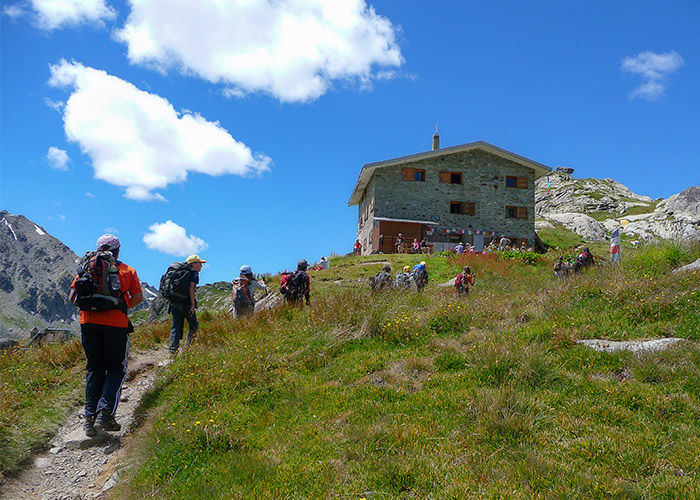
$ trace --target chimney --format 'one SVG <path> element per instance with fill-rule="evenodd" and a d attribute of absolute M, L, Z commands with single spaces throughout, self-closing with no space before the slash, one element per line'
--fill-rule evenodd
<path fill-rule="evenodd" d="M 436 130 L 432 138 L 432 150 L 434 151 L 440 149 L 440 138 L 438 132 L 438 127 L 436 122 Z"/>

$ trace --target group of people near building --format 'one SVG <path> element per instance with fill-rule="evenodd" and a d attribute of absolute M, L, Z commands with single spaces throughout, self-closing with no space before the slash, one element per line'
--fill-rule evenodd
<path fill-rule="evenodd" d="M 370 279 L 370 283 L 373 292 L 392 289 L 421 291 L 428 284 L 428 273 L 425 261 L 421 261 L 412 268 L 408 265 L 403 268 L 402 272 L 398 273 L 395 278 L 393 277 L 390 264 L 384 264 L 379 273 Z"/>
<path fill-rule="evenodd" d="M 502 236 L 498 242 L 494 239 L 485 247 L 481 253 L 504 252 L 510 251 L 512 252 L 516 251 L 525 252 L 534 252 L 534 248 L 530 246 L 523 240 L 519 246 L 512 243 L 510 239 L 504 236 Z M 468 243 L 464 243 L 460 241 L 452 250 L 455 254 L 459 255 L 465 253 L 473 253 L 477 252 L 476 248 L 472 245 Z"/>

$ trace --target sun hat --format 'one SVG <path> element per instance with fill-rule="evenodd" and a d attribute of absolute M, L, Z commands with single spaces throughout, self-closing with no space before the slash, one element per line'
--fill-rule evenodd
<path fill-rule="evenodd" d="M 410 266 L 404 266 L 403 271 L 405 273 L 410 272 L 411 269 Z"/>
<path fill-rule="evenodd" d="M 239 271 L 241 275 L 252 275 L 252 268 L 248 265 L 242 265 Z"/>
<path fill-rule="evenodd" d="M 120 248 L 120 241 L 115 235 L 111 234 L 104 234 L 98 238 L 96 244 L 97 250 L 107 250 L 111 251 Z"/>
<path fill-rule="evenodd" d="M 306 270 L 308 267 L 308 262 L 304 259 L 302 259 L 298 261 L 297 266 L 297 270 Z"/>
<path fill-rule="evenodd" d="M 205 263 L 208 261 L 201 259 L 198 255 L 194 254 L 196 255 L 191 255 L 186 259 L 186 263 L 188 264 L 199 263 Z"/>

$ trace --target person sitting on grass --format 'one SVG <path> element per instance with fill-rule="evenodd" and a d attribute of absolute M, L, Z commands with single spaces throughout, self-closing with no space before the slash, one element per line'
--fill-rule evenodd
<path fill-rule="evenodd" d="M 410 266 L 404 266 L 402 273 L 397 274 L 396 279 L 395 287 L 398 289 L 408 289 L 415 290 L 417 289 L 415 281 L 411 272 Z"/>
<path fill-rule="evenodd" d="M 427 286 L 428 280 L 428 274 L 425 261 L 421 261 L 420 263 L 414 266 L 413 271 L 413 277 L 415 281 L 418 291 L 420 291 Z"/>
<path fill-rule="evenodd" d="M 393 288 L 394 283 L 391 274 L 391 269 L 389 264 L 384 264 L 380 272 L 374 277 L 370 278 L 370 284 L 372 288 L 372 292 L 377 292 L 383 290 L 387 290 Z"/>
<path fill-rule="evenodd" d="M 459 295 L 467 295 L 469 292 L 469 285 L 472 284 L 473 285 L 475 281 L 475 275 L 471 273 L 471 270 L 469 266 L 464 266 L 462 273 L 458 274 L 455 280 L 455 287 Z"/>

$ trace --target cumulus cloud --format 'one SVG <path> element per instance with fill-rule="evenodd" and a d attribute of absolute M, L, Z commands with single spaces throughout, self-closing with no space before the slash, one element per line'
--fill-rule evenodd
<path fill-rule="evenodd" d="M 633 57 L 627 57 L 622 60 L 622 69 L 630 73 L 639 74 L 642 78 L 642 83 L 628 96 L 631 98 L 640 97 L 649 100 L 655 100 L 662 96 L 666 89 L 668 76 L 676 71 L 685 64 L 682 57 L 676 51 L 671 51 L 664 53 L 655 53 L 648 51 L 639 54 Z"/>
<path fill-rule="evenodd" d="M 175 256 L 186 256 L 191 254 L 195 254 L 207 248 L 208 244 L 201 239 L 193 235 L 187 235 L 185 228 L 182 227 L 169 220 L 163 223 L 155 223 L 149 227 L 149 232 L 143 237 L 143 241 L 149 249 L 155 250 Z"/>
<path fill-rule="evenodd" d="M 130 0 L 131 11 L 124 27 L 116 32 L 116 38 L 127 45 L 129 59 L 132 63 L 146 65 L 163 72 L 174 68 L 186 74 L 194 74 L 208 81 L 226 85 L 225 93 L 232 96 L 258 91 L 266 92 L 282 101 L 293 102 L 309 101 L 323 95 L 335 80 L 355 80 L 363 84 L 372 80 L 374 67 L 399 67 L 404 61 L 396 40 L 396 27 L 362 0 L 251 0 L 243 2 L 236 0 Z"/>
<path fill-rule="evenodd" d="M 126 197 L 137 200 L 165 200 L 162 195 L 153 191 L 186 180 L 190 171 L 215 176 L 230 174 L 243 176 L 260 173 L 268 169 L 272 160 L 261 154 L 253 154 L 245 144 L 237 141 L 217 122 L 209 122 L 197 113 L 178 113 L 166 99 L 139 89 L 130 83 L 99 70 L 63 60 L 58 64 L 51 66 L 50 85 L 73 90 L 63 109 L 64 130 L 69 140 L 79 144 L 82 151 L 90 157 L 96 178 L 124 188 Z"/>
<path fill-rule="evenodd" d="M 116 18 L 116 10 L 106 5 L 104 0 L 25 0 L 2 8 L 4 14 L 12 18 L 25 17 L 33 18 L 34 22 L 41 28 L 47 30 L 52 30 L 68 26 L 75 26 L 81 24 L 94 24 L 104 26 L 104 21 Z"/>
<path fill-rule="evenodd" d="M 50 167 L 58 170 L 67 171 L 68 169 L 69 158 L 67 152 L 64 150 L 51 146 L 48 150 L 46 157 Z"/>

